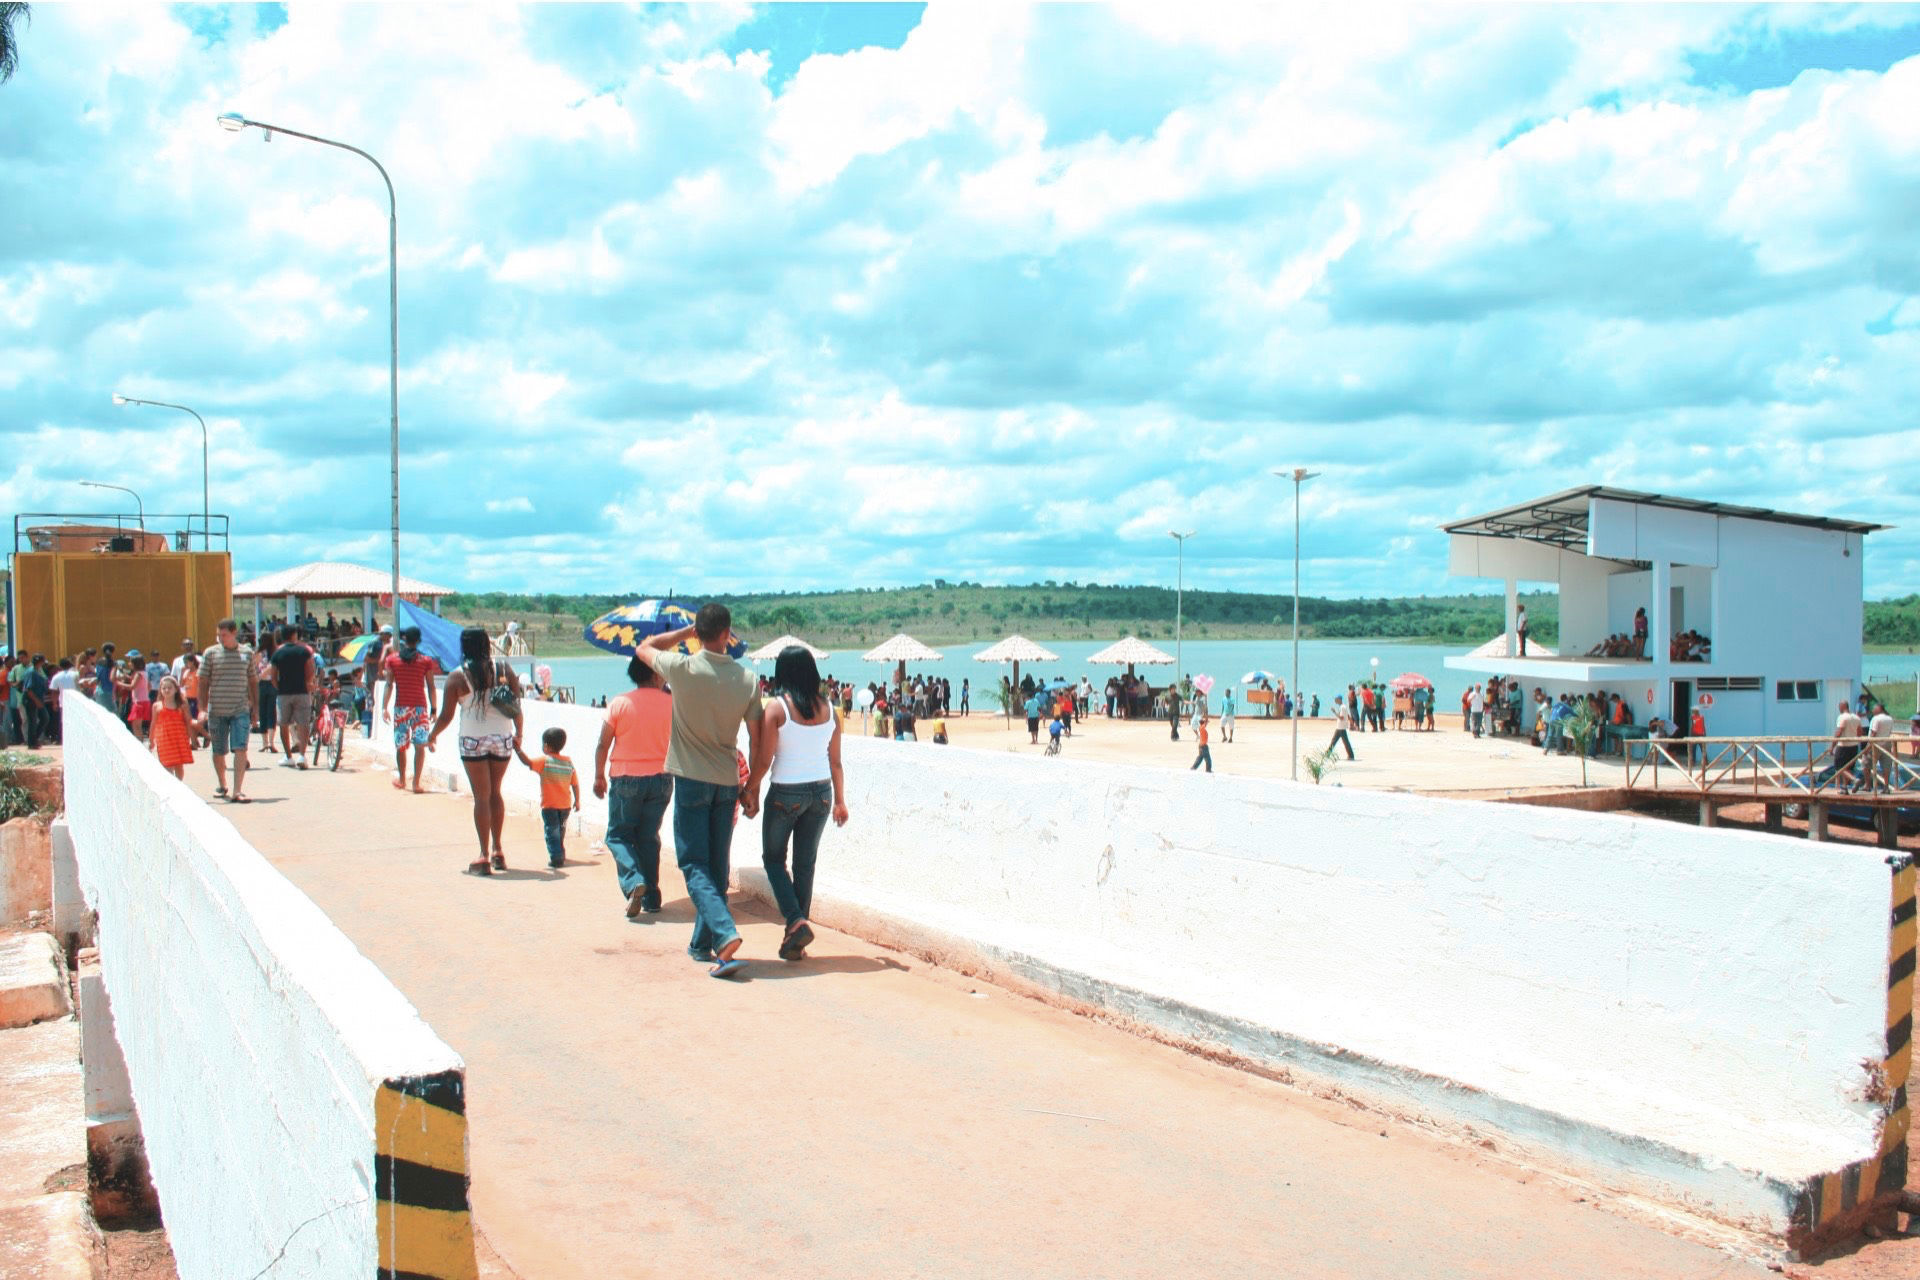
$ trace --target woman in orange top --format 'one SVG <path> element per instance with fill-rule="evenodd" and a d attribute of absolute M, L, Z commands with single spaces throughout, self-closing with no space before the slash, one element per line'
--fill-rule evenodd
<path fill-rule="evenodd" d="M 150 743 L 159 763 L 177 778 L 184 778 L 184 766 L 193 763 L 193 755 L 188 735 L 185 700 L 176 681 L 169 675 L 162 678 L 158 697 L 152 705 Z"/>
<path fill-rule="evenodd" d="M 662 818 L 672 796 L 672 777 L 664 771 L 671 729 L 672 698 L 651 666 L 636 656 L 630 660 L 627 675 L 636 688 L 610 700 L 596 750 L 594 794 L 609 801 L 605 842 L 616 863 L 619 887 L 626 901 L 626 916 L 632 920 L 644 912 L 659 912 L 662 902 L 659 877 Z"/>

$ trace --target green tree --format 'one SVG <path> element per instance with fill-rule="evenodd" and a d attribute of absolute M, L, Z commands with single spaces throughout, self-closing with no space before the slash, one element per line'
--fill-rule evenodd
<path fill-rule="evenodd" d="M 19 48 L 15 26 L 30 24 L 30 5 L 26 3 L 5 2 L 0 4 L 0 84 L 10 80 L 17 69 Z"/>

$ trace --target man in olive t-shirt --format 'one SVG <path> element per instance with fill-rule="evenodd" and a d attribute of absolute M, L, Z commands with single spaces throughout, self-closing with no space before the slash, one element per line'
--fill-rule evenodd
<path fill-rule="evenodd" d="M 741 799 L 736 743 L 739 725 L 747 723 L 751 741 L 758 741 L 762 703 L 755 677 L 724 653 L 731 633 L 730 611 L 724 606 L 712 602 L 699 609 L 694 626 L 647 639 L 635 653 L 669 684 L 673 697 L 666 771 L 674 777 L 674 834 L 677 859 L 697 915 L 688 954 L 701 961 L 713 960 L 712 977 L 729 977 L 745 966 L 734 957 L 742 942 L 726 903 L 735 803 L 740 800 L 747 818 L 755 817 L 758 807 L 753 795 Z M 701 650 L 690 655 L 669 652 L 692 635 L 699 639 Z"/>

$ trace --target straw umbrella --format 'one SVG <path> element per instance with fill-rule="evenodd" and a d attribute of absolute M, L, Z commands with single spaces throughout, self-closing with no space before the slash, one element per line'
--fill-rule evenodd
<path fill-rule="evenodd" d="M 1088 658 L 1088 663 L 1102 665 L 1125 665 L 1127 676 L 1134 677 L 1136 664 L 1157 665 L 1173 665 L 1176 661 L 1174 657 L 1133 636 L 1128 636 Z M 1126 713 L 1131 716 L 1130 706 Z"/>
<path fill-rule="evenodd" d="M 907 661 L 940 661 L 943 655 L 904 633 L 900 633 L 863 655 L 863 661 L 896 663 L 895 683 L 905 685 L 905 669 Z"/>
<path fill-rule="evenodd" d="M 797 646 L 807 649 L 816 660 L 824 659 L 829 656 L 828 651 L 818 648 L 791 634 L 786 634 L 753 651 L 746 656 L 753 661 L 774 660 L 788 647 Z"/>
<path fill-rule="evenodd" d="M 1008 637 L 992 646 L 974 655 L 976 661 L 999 663 L 1011 661 L 1012 665 L 1011 688 L 1018 688 L 1021 662 L 1057 662 L 1059 655 L 1017 634 Z M 1011 705 L 1004 705 L 1003 711 L 1010 721 Z"/>

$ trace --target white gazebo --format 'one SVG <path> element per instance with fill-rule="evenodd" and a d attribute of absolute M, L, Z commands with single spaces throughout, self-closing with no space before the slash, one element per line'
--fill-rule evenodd
<path fill-rule="evenodd" d="M 261 599 L 285 599 L 289 621 L 298 616 L 302 601 L 360 599 L 363 630 L 371 630 L 374 601 L 391 593 L 392 580 L 391 571 L 340 562 L 311 562 L 250 579 L 234 586 L 230 595 L 236 600 L 252 598 L 254 605 L 254 632 L 257 638 L 261 627 Z M 454 593 L 451 589 L 402 575 L 400 582 L 403 597 L 429 601 L 438 614 L 440 598 Z"/>
<path fill-rule="evenodd" d="M 940 661 L 943 655 L 903 632 L 862 655 L 864 662 L 892 662 L 896 664 L 895 682 L 904 684 L 906 663 L 910 661 Z"/>
<path fill-rule="evenodd" d="M 1058 662 L 1059 658 L 1057 654 L 1022 636 L 1014 634 L 972 656 L 976 661 L 996 663 L 1012 662 L 1012 672 L 1010 687 L 1017 688 L 1019 683 L 1019 665 L 1022 661 L 1033 662 Z M 1002 707 L 1009 719 L 1011 715 L 1011 705 Z"/>
<path fill-rule="evenodd" d="M 807 649 L 816 660 L 824 659 L 829 656 L 829 652 L 814 646 L 794 635 L 786 634 L 749 653 L 746 657 L 751 661 L 765 661 L 777 659 L 780 653 L 789 647 L 796 646 Z"/>

